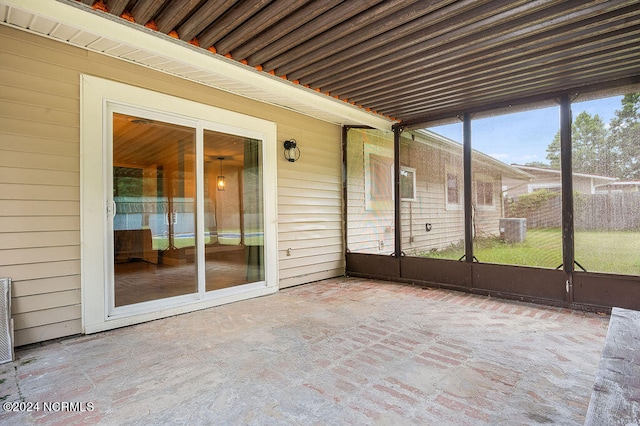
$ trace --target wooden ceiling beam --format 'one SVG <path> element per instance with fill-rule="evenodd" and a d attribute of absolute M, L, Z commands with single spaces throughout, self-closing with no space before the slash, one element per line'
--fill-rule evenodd
<path fill-rule="evenodd" d="M 321 88 L 314 81 L 335 74 L 336 67 L 343 71 L 345 64 L 352 67 L 368 63 L 377 63 L 376 58 L 383 58 L 394 53 L 399 49 L 406 48 L 426 43 L 440 35 L 472 26 L 483 17 L 488 18 L 500 11 L 506 10 L 525 1 L 511 2 L 503 0 L 495 0 L 488 2 L 457 2 L 434 11 L 409 22 L 394 30 L 383 33 L 378 33 L 352 46 L 327 46 L 326 49 L 333 49 L 333 52 L 321 61 L 312 62 L 313 58 L 307 54 L 300 58 L 295 67 L 295 71 L 287 71 L 292 77 L 313 85 Z M 329 51 L 324 50 L 322 57 Z M 388 48 L 393 45 L 393 49 Z"/>
<path fill-rule="evenodd" d="M 564 93 L 582 93 L 609 92 L 614 91 L 618 88 L 627 88 L 640 85 L 640 75 L 631 77 L 623 77 L 602 82 L 569 86 L 561 88 L 538 93 L 534 95 L 528 94 L 515 98 L 495 100 L 490 102 L 466 102 L 463 109 L 459 105 L 443 108 L 437 111 L 432 111 L 407 117 L 395 126 L 408 130 L 421 128 L 425 128 L 431 124 L 449 120 L 457 115 L 466 112 L 478 116 L 487 115 L 502 115 L 514 111 L 524 111 L 523 106 L 550 106 L 554 104 L 553 99 L 558 99 Z"/>
<path fill-rule="evenodd" d="M 429 85 L 428 89 L 419 91 L 420 95 L 415 95 L 402 96 L 385 103 L 373 103 L 377 110 L 387 111 L 392 110 L 397 111 L 404 105 L 423 108 L 424 106 L 435 107 L 441 103 L 445 103 L 453 99 L 469 99 L 475 96 L 494 96 L 498 94 L 508 94 L 510 90 L 529 90 L 537 84 L 541 87 L 545 85 L 562 84 L 569 80 L 584 76 L 583 80 L 592 79 L 597 81 L 602 74 L 621 73 L 615 78 L 622 76 L 629 76 L 629 70 L 640 65 L 638 57 L 640 50 L 640 43 L 634 48 L 626 49 L 625 53 L 616 56 L 619 52 L 610 51 L 597 56 L 563 61 L 523 72 L 519 75 L 509 74 L 492 80 L 491 75 L 487 75 L 483 78 L 472 76 L 470 82 L 460 81 L 453 86 L 439 85 Z M 403 92 L 406 95 L 412 92 Z"/>
<path fill-rule="evenodd" d="M 344 1 L 342 0 L 325 0 L 318 4 L 315 2 L 309 3 L 300 9 L 280 20 L 260 35 L 260 37 L 255 37 L 232 51 L 232 56 L 237 59 L 246 59 L 250 56 L 264 49 L 271 49 L 273 45 L 284 38 L 288 40 L 285 44 L 284 49 L 290 48 L 304 41 L 299 36 L 290 37 L 296 30 Z M 260 64 L 255 61 L 249 61 L 249 64 L 254 66 Z M 307 35 L 309 38 L 313 35 Z"/>
<path fill-rule="evenodd" d="M 502 51 L 516 48 L 520 44 L 530 40 L 536 43 L 544 43 L 544 40 L 557 34 L 592 24 L 598 20 L 601 15 L 590 9 L 589 13 L 577 13 L 572 9 L 572 13 L 562 14 L 567 11 L 555 9 L 552 15 L 539 11 L 530 16 L 523 16 L 514 21 L 487 27 L 478 27 L 480 32 L 467 34 L 463 37 L 455 37 L 453 41 L 449 41 L 449 34 L 443 34 L 434 38 L 424 46 L 417 46 L 394 53 L 371 64 L 366 64 L 356 69 L 349 69 L 348 73 L 342 72 L 334 74 L 334 82 L 330 84 L 331 90 L 346 89 L 342 92 L 345 97 L 354 96 L 355 93 L 370 85 L 371 80 L 382 84 L 392 76 L 396 78 L 421 70 L 454 58 L 463 62 L 482 56 L 488 59 Z M 610 17 L 615 17 L 616 12 L 611 12 Z M 344 84 L 348 78 L 348 85 Z"/>
<path fill-rule="evenodd" d="M 588 85 L 625 78 L 632 78 L 640 65 L 640 57 L 637 50 L 629 53 L 625 60 L 618 63 L 609 63 L 605 66 L 599 65 L 586 70 L 577 71 L 568 65 L 562 72 L 552 71 L 544 75 L 537 74 L 524 76 L 522 78 L 514 77 L 510 80 L 500 81 L 498 85 L 492 85 L 490 92 L 483 88 L 475 88 L 445 95 L 435 93 L 418 102 L 410 102 L 399 104 L 390 109 L 383 112 L 398 116 L 425 115 L 429 111 L 437 111 L 457 105 L 462 107 L 484 101 L 491 103 L 501 100 L 513 100 L 523 96 L 552 91 L 562 91 L 569 87 L 581 85 Z"/>
<path fill-rule="evenodd" d="M 106 2 L 109 13 L 119 17 L 125 10 L 129 3 L 129 0 L 108 0 L 108 2 Z"/>
<path fill-rule="evenodd" d="M 223 37 L 241 25 L 253 15 L 270 3 L 270 0 L 255 0 L 251 1 L 243 1 L 237 4 L 227 11 L 219 20 L 197 35 L 201 47 L 208 48 L 217 43 Z"/>
<path fill-rule="evenodd" d="M 167 34 L 176 28 L 176 26 L 197 7 L 201 0 L 170 0 L 167 6 L 155 20 L 159 32 Z"/>
<path fill-rule="evenodd" d="M 430 22 L 427 15 L 425 21 L 413 31 L 397 39 L 392 33 L 383 34 L 351 48 L 335 53 L 320 65 L 316 64 L 298 70 L 291 76 L 316 87 L 323 87 L 318 83 L 333 74 L 334 81 L 344 78 L 348 73 L 351 77 L 355 74 L 381 70 L 400 66 L 422 55 L 424 51 L 465 43 L 475 45 L 483 40 L 477 34 L 484 34 L 484 37 L 494 37 L 498 35 L 511 38 L 518 28 L 527 28 L 527 20 L 531 18 L 535 22 L 547 22 L 550 13 L 543 6 L 553 6 L 559 0 L 543 0 L 533 4 L 526 2 L 513 3 L 508 1 L 492 2 L 476 9 L 466 9 L 459 15 L 450 12 L 440 19 Z M 392 45 L 396 48 L 391 52 L 380 47 Z M 340 73 L 332 72 L 332 68 L 340 63 Z M 565 4 L 564 8 L 571 7 Z"/>
<path fill-rule="evenodd" d="M 239 0 L 209 0 L 193 13 L 177 30 L 180 39 L 184 41 L 191 41 L 194 37 L 222 15 L 225 11 L 234 5 Z"/>
<path fill-rule="evenodd" d="M 138 0 L 131 10 L 131 13 L 134 18 L 136 22 L 142 25 L 146 25 L 155 15 L 159 11 L 162 6 L 167 0 Z"/>
<path fill-rule="evenodd" d="M 346 37 L 364 22 L 378 20 L 385 16 L 387 9 L 392 6 L 390 2 L 376 6 L 381 0 L 346 1 L 311 22 L 295 30 L 266 48 L 249 57 L 248 61 L 252 64 L 263 64 L 266 69 L 271 70 L 279 67 L 277 55 L 285 55 L 297 57 L 311 50 L 316 46 L 320 46 L 335 40 Z M 314 40 L 308 44 L 303 44 L 309 40 Z"/>
<path fill-rule="evenodd" d="M 369 105 L 375 105 L 376 109 L 384 110 L 394 108 L 399 102 L 408 103 L 420 103 L 432 99 L 444 99 L 452 94 L 468 95 L 473 90 L 490 91 L 495 87 L 506 85 L 517 85 L 526 80 L 542 79 L 546 76 L 583 72 L 585 70 L 604 67 L 613 62 L 617 62 L 627 66 L 627 59 L 638 53 L 640 49 L 640 41 L 630 44 L 640 39 L 637 33 L 624 38 L 614 43 L 601 42 L 599 46 L 594 46 L 593 54 L 589 54 L 589 47 L 582 52 L 569 55 L 564 52 L 558 53 L 551 57 L 542 59 L 540 63 L 533 59 L 513 67 L 501 67 L 496 63 L 495 69 L 487 68 L 473 72 L 464 78 L 454 72 L 449 75 L 442 76 L 411 88 L 403 87 L 403 91 L 409 89 L 413 94 L 400 97 L 396 96 L 389 96 L 385 99 L 366 101 L 362 99 L 361 103 Z M 518 73 L 518 69 L 527 70 Z M 620 55 L 620 60 L 615 56 Z"/>
<path fill-rule="evenodd" d="M 242 25 L 236 28 L 215 44 L 216 49 L 221 53 L 225 54 L 230 52 L 240 46 L 254 37 L 258 39 L 262 36 L 262 32 L 291 13 L 296 11 L 307 3 L 310 0 L 279 0 L 270 4 L 253 16 L 246 22 Z"/>
<path fill-rule="evenodd" d="M 401 78 L 407 90 L 412 90 L 415 85 L 420 85 L 439 77 L 456 78 L 463 75 L 474 72 L 478 69 L 498 69 L 503 63 L 517 73 L 517 67 L 523 68 L 527 66 L 535 65 L 535 61 L 545 61 L 556 55 L 571 55 L 573 50 L 578 49 L 582 50 L 604 39 L 608 43 L 618 37 L 637 32 L 637 27 L 640 23 L 621 28 L 608 21 L 599 26 L 583 25 L 574 24 L 573 28 L 581 31 L 564 31 L 560 33 L 555 33 L 547 39 L 547 43 L 542 44 L 537 37 L 531 37 L 526 40 L 517 40 L 507 45 L 503 45 L 477 55 L 461 53 L 445 55 L 441 58 L 427 57 L 421 65 L 417 65 L 391 79 L 378 80 L 376 85 L 368 85 L 359 91 L 345 94 L 363 102 L 377 102 L 389 95 L 397 93 L 395 82 Z M 623 21 L 625 26 L 634 23 Z M 487 57 L 491 57 L 491 61 L 486 61 Z M 606 36 L 601 32 L 606 29 Z M 528 59 L 533 59 L 525 64 Z"/>

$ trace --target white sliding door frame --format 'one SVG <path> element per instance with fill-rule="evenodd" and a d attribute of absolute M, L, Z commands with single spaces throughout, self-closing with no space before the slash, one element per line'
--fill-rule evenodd
<path fill-rule="evenodd" d="M 87 75 L 81 75 L 81 208 L 82 320 L 84 333 L 97 332 L 276 292 L 278 288 L 277 230 L 277 173 L 276 124 L 265 120 L 152 91 Z M 202 165 L 204 129 L 261 140 L 263 153 L 263 185 L 265 280 L 209 292 L 204 291 L 204 239 L 197 237 L 198 291 L 192 294 L 119 307 L 114 306 L 113 285 L 113 241 L 111 176 L 112 172 L 112 117 L 114 112 L 142 116 L 194 128 L 196 132 L 196 184 L 197 188 L 196 219 L 196 235 L 204 235 L 203 169 Z"/>

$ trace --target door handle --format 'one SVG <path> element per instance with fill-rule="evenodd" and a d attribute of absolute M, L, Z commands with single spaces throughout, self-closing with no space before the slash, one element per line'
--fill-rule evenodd
<path fill-rule="evenodd" d="M 108 216 L 110 213 L 112 219 L 113 218 L 114 218 L 116 214 L 116 205 L 115 200 L 112 199 L 107 201 L 107 212 Z"/>

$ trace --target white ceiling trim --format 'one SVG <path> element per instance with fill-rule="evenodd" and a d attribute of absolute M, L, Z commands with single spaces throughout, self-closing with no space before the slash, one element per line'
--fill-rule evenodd
<path fill-rule="evenodd" d="M 80 4 L 50 0 L 0 0 L 0 23 L 24 30 L 56 40 L 150 68 L 242 96 L 282 107 L 329 122 L 344 125 L 364 125 L 383 130 L 390 130 L 393 122 L 379 115 L 367 112 L 352 105 L 249 67 L 167 36 L 132 24 L 102 12 L 89 12 Z"/>

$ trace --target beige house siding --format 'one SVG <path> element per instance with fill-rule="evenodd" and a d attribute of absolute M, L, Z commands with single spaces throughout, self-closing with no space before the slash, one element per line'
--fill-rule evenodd
<path fill-rule="evenodd" d="M 80 283 L 80 73 L 86 73 L 272 121 L 278 124 L 278 143 L 289 138 L 297 139 L 303 158 L 291 164 L 280 157 L 278 163 L 278 181 L 280 288 L 344 274 L 341 214 L 342 209 L 340 127 L 287 110 L 234 95 L 17 30 L 0 25 L 0 223 L 0 276 L 13 278 L 13 313 L 17 346 L 81 332 Z"/>

